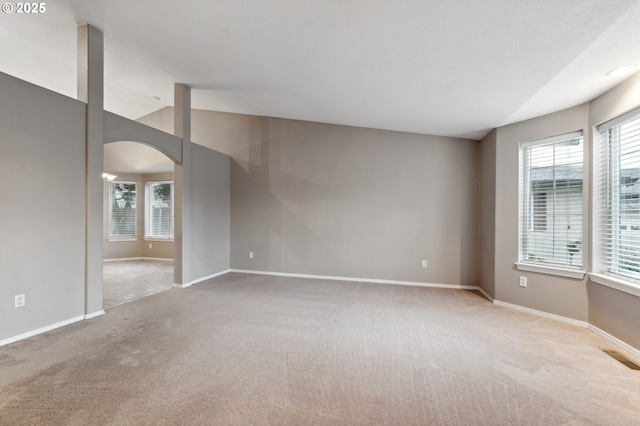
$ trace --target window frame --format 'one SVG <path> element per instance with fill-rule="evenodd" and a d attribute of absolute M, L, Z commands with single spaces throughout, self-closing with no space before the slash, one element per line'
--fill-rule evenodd
<path fill-rule="evenodd" d="M 589 275 L 594 282 L 632 294 L 640 297 L 640 274 L 624 274 L 614 258 L 620 257 L 620 247 L 607 250 L 606 241 L 620 241 L 623 231 L 639 231 L 633 225 L 613 224 L 613 217 L 616 213 L 620 216 L 623 203 L 620 190 L 621 182 L 621 165 L 622 160 L 621 145 L 625 142 L 618 139 L 613 147 L 611 134 L 615 132 L 620 137 L 620 126 L 640 119 L 640 108 L 635 108 L 597 126 L 594 132 L 594 149 L 598 149 L 601 159 L 598 167 L 594 167 L 594 209 L 597 213 L 593 228 L 594 237 L 599 243 L 594 251 L 594 264 L 593 271 Z M 619 181 L 615 186 L 612 181 L 616 176 Z M 613 262 L 617 265 L 608 268 Z M 640 139 L 637 146 L 640 148 Z M 640 264 L 640 256 L 637 263 Z"/>
<path fill-rule="evenodd" d="M 572 278 L 581 279 L 585 276 L 584 266 L 586 259 L 584 247 L 582 249 L 582 260 L 580 265 L 571 264 L 574 256 L 570 255 L 568 263 L 553 261 L 542 261 L 535 259 L 530 259 L 525 253 L 526 235 L 530 233 L 541 233 L 546 232 L 549 225 L 547 218 L 549 214 L 558 215 L 554 210 L 551 214 L 547 205 L 549 199 L 548 190 L 544 196 L 546 202 L 543 208 L 535 203 L 540 201 L 540 195 L 536 196 L 535 191 L 531 186 L 530 180 L 531 176 L 531 167 L 526 164 L 532 149 L 538 147 L 555 145 L 577 139 L 581 139 L 582 149 L 582 177 L 580 211 L 581 220 L 580 241 L 584 242 L 587 229 L 585 202 L 587 198 L 586 192 L 587 188 L 585 172 L 585 160 L 587 153 L 583 131 L 579 130 L 539 139 L 532 140 L 520 143 L 518 149 L 518 204 L 519 208 L 518 219 L 518 259 L 515 265 L 518 270 L 549 274 Z M 545 215 L 544 224 L 539 216 L 544 210 Z M 554 154 L 554 172 L 556 167 Z"/>
<path fill-rule="evenodd" d="M 147 181 L 144 186 L 145 190 L 145 232 L 144 241 L 174 241 L 175 235 L 175 185 L 173 180 L 161 180 L 159 181 Z M 160 184 L 170 184 L 171 192 L 171 235 L 169 236 L 155 235 L 151 233 L 153 226 L 153 217 L 152 212 L 153 210 L 151 205 L 153 193 L 153 185 L 157 185 Z"/>
<path fill-rule="evenodd" d="M 138 196 L 139 186 L 138 182 L 126 180 L 115 180 L 108 183 L 109 193 L 108 220 L 108 226 L 107 241 L 114 241 L 123 242 L 128 241 L 138 241 L 138 207 L 139 203 Z M 135 210 L 136 210 L 134 218 L 134 235 L 113 235 L 113 214 L 114 192 L 113 187 L 118 184 L 133 185 L 135 186 Z"/>

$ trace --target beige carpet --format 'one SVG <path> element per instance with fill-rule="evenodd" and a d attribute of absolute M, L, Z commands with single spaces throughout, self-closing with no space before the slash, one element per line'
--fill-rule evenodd
<path fill-rule="evenodd" d="M 106 315 L 0 348 L 0 424 L 227 425 L 349 425 L 372 424 L 407 425 L 640 425 L 640 372 L 631 370 L 601 351 L 612 347 L 607 341 L 586 330 L 492 305 L 475 292 L 402 286 L 392 286 L 233 274 L 229 274 L 186 289 L 174 289 L 113 308 Z"/>
<path fill-rule="evenodd" d="M 124 261 L 109 261 L 103 263 L 103 304 L 106 309 L 160 292 L 173 288 L 173 261 L 145 260 L 126 260 Z"/>

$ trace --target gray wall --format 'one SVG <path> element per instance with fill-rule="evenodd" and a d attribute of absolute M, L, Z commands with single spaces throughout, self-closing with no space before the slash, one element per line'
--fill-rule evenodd
<path fill-rule="evenodd" d="M 231 267 L 239 269 L 465 285 L 478 285 L 477 239 L 478 183 L 478 142 L 474 141 L 350 127 L 194 110 L 192 117 L 192 137 L 194 142 L 231 155 Z M 140 120 L 166 131 L 171 131 L 169 108 Z M 430 261 L 427 269 L 420 268 L 422 258 Z M 249 260 L 248 251 L 254 252 L 255 258 Z"/>
<path fill-rule="evenodd" d="M 260 143 L 249 147 L 248 164 L 233 162 L 232 170 L 232 267 L 242 269 L 364 278 L 470 285 L 477 285 L 476 233 L 477 142 L 473 141 L 278 119 L 264 119 Z M 429 268 L 421 268 L 421 259 L 429 260 Z M 255 259 L 248 259 L 248 251 L 254 251 Z"/>
<path fill-rule="evenodd" d="M 497 131 L 493 129 L 480 143 L 480 158 L 479 183 L 480 187 L 479 192 L 480 197 L 479 222 L 479 265 L 480 287 L 491 296 L 495 298 L 495 266 L 496 204 L 496 139 Z"/>
<path fill-rule="evenodd" d="M 0 73 L 0 188 L 6 198 L 0 205 L 0 231 L 4 237 L 0 240 L 0 341 L 71 320 L 81 319 L 86 312 L 85 301 L 89 294 L 85 284 L 86 198 L 86 104 Z M 190 259 L 194 280 L 229 269 L 229 157 L 198 146 L 194 151 L 196 158 L 192 172 L 196 181 L 193 221 L 195 237 L 191 249 L 200 255 Z M 142 256 L 169 257 L 173 250 L 150 251 L 143 247 Z M 14 308 L 14 295 L 26 294 L 26 307 Z M 171 177 L 166 175 L 142 176 L 142 181 Z M 159 133 L 148 128 L 150 138 Z M 160 245 L 172 243 L 154 242 L 154 249 Z M 137 134 L 144 134 L 147 129 L 139 128 Z M 94 260 L 101 263 L 101 254 Z M 210 213 L 217 218 L 211 221 Z"/>
<path fill-rule="evenodd" d="M 191 205 L 189 221 L 191 225 L 190 254 L 189 258 L 183 260 L 189 262 L 188 270 L 192 281 L 230 269 L 230 158 L 226 155 L 198 145 L 194 143 L 191 150 L 192 159 L 191 180 Z"/>
<path fill-rule="evenodd" d="M 0 190 L 3 195 L 0 208 L 0 340 L 83 315 L 84 310 L 85 174 L 85 104 L 0 73 Z M 26 294 L 26 307 L 14 308 L 14 296 L 18 294 Z"/>
<path fill-rule="evenodd" d="M 259 141 L 259 134 L 256 130 L 263 119 L 259 117 L 191 110 L 191 137 L 194 142 L 191 149 L 192 157 L 191 193 L 192 205 L 190 209 L 191 241 L 189 264 L 189 279 L 193 281 L 229 269 L 231 265 L 230 247 L 231 243 L 231 199 L 230 156 L 243 151 L 255 141 Z M 174 133 L 174 108 L 167 107 L 137 120 L 139 122 L 168 133 Z"/>
<path fill-rule="evenodd" d="M 578 130 L 585 130 L 585 140 L 589 139 L 588 112 L 588 105 L 582 105 L 567 110 L 503 127 L 497 129 L 496 144 L 496 154 L 495 249 L 495 298 L 502 301 L 582 321 L 588 321 L 588 305 L 586 289 L 586 280 L 578 280 L 549 275 L 515 270 L 515 263 L 518 259 L 518 253 L 519 143 Z M 519 276 L 526 276 L 528 280 L 528 288 L 519 287 Z M 588 223 L 588 209 L 586 204 L 584 223 Z M 589 176 L 589 169 L 585 166 L 585 176 Z M 588 241 L 584 241 L 584 245 L 588 247 Z"/>

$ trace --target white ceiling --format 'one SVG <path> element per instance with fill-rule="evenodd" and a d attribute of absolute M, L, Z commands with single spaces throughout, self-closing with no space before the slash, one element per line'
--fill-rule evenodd
<path fill-rule="evenodd" d="M 586 102 L 622 81 L 603 76 L 610 69 L 631 63 L 640 64 L 640 0 L 190 0 L 47 0 L 44 15 L 0 14 L 0 70 L 74 98 L 76 93 L 76 23 L 86 21 L 105 33 L 105 109 L 133 119 L 173 104 L 173 84 L 180 81 L 193 87 L 192 106 L 196 108 L 448 136 L 480 138 L 493 128 Z"/>

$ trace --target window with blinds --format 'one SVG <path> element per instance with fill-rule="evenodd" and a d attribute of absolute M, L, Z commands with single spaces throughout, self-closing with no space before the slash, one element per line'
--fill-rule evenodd
<path fill-rule="evenodd" d="M 137 221 L 136 198 L 136 183 L 126 182 L 113 182 L 109 183 L 110 191 L 109 228 L 109 239 L 135 239 L 137 236 Z"/>
<path fill-rule="evenodd" d="M 583 224 L 583 142 L 582 131 L 520 144 L 520 262 L 560 267 L 581 268 L 583 263 L 582 250 Z"/>
<path fill-rule="evenodd" d="M 640 117 L 640 111 L 635 111 L 598 127 L 605 141 L 603 154 L 606 158 L 600 171 L 601 193 L 601 204 L 599 208 L 601 213 L 599 234 L 601 263 L 605 272 L 635 279 L 640 279 Z"/>
<path fill-rule="evenodd" d="M 150 182 L 146 184 L 146 225 L 145 238 L 169 239 L 173 239 L 174 235 L 173 193 L 173 182 Z"/>

